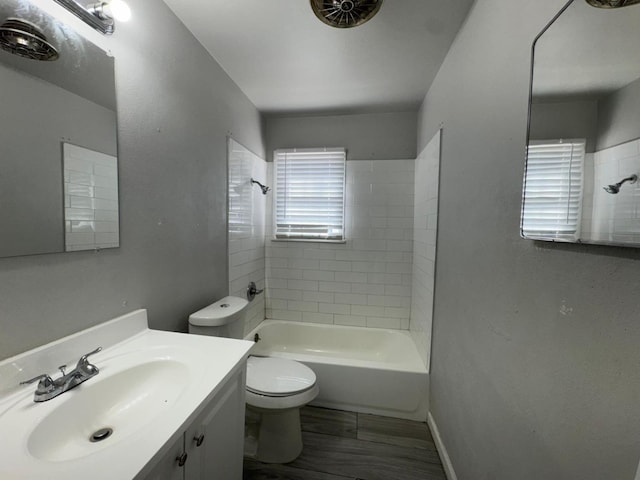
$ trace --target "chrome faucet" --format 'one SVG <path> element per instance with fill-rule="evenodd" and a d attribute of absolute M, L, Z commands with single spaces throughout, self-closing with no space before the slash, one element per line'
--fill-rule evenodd
<path fill-rule="evenodd" d="M 65 373 L 66 365 L 58 367 L 62 374 L 59 378 L 53 379 L 47 374 L 43 374 L 26 381 L 20 382 L 21 385 L 26 384 L 30 384 L 39 380 L 34 396 L 34 402 L 43 402 L 51 399 L 73 388 L 99 373 L 99 369 L 88 361 L 89 356 L 101 351 L 103 347 L 100 347 L 88 353 L 81 356 L 77 363 L 76 367 L 69 373 Z"/>

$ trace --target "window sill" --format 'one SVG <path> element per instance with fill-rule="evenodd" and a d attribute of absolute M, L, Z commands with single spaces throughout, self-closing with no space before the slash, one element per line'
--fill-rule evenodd
<path fill-rule="evenodd" d="M 271 242 L 291 242 L 314 243 L 318 243 L 347 244 L 347 239 L 339 240 L 334 240 L 312 239 L 301 239 L 293 238 L 289 239 L 279 238 L 271 238 Z"/>

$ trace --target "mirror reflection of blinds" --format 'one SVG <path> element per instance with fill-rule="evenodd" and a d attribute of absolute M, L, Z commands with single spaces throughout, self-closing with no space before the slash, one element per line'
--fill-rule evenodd
<path fill-rule="evenodd" d="M 344 213 L 346 152 L 343 148 L 321 149 L 283 149 L 274 151 L 274 190 L 275 234 L 276 239 L 323 240 L 343 241 L 344 237 Z"/>
<path fill-rule="evenodd" d="M 578 240 L 580 233 L 581 205 L 583 182 L 583 168 L 585 153 L 585 140 L 552 140 L 530 142 L 527 154 L 526 179 L 522 220 L 523 235 L 529 237 L 543 236 L 560 240 Z"/>

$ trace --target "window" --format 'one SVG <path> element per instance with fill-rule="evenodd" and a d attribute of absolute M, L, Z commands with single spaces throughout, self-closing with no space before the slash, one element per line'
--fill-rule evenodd
<path fill-rule="evenodd" d="M 528 149 L 522 217 L 522 235 L 528 237 L 541 237 L 563 240 L 576 240 L 580 236 L 581 205 L 583 178 L 583 167 L 585 152 L 585 140 L 551 140 L 530 142 Z"/>
<path fill-rule="evenodd" d="M 326 241 L 344 241 L 344 226 L 345 180 L 346 151 L 340 148 L 324 149 L 284 149 L 274 151 L 274 226 L 276 239 Z"/>

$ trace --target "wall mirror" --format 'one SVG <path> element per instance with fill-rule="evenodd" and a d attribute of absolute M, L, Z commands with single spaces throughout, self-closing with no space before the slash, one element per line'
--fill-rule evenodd
<path fill-rule="evenodd" d="M 68 27 L 24 0 L 4 0 L 0 5 L 0 83 L 0 102 L 2 106 L 0 124 L 0 257 L 119 247 L 119 231 L 116 114 L 114 59 Z"/>
<path fill-rule="evenodd" d="M 640 56 L 637 52 L 640 41 L 640 4 L 621 8 L 603 9 L 592 7 L 584 0 L 572 0 L 534 41 L 530 103 L 530 113 L 521 223 L 521 233 L 524 238 L 539 240 L 631 246 L 640 246 L 640 82 Z"/>

